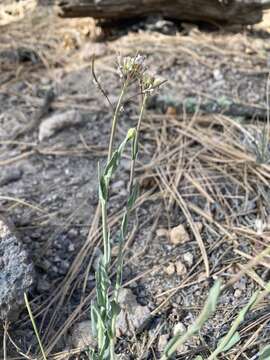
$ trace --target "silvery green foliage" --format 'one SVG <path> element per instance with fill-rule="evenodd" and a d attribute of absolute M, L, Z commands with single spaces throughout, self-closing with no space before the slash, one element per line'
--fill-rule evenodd
<path fill-rule="evenodd" d="M 90 352 L 90 358 L 97 360 L 114 359 L 114 349 L 113 345 L 116 337 L 115 332 L 115 328 L 116 318 L 120 311 L 120 308 L 117 302 L 118 289 L 120 288 L 122 273 L 122 245 L 120 248 L 118 258 L 116 283 L 113 287 L 114 293 L 111 298 L 109 295 L 111 284 L 108 268 L 110 263 L 111 254 L 110 253 L 110 235 L 106 220 L 106 208 L 109 197 L 109 189 L 111 178 L 117 169 L 124 149 L 128 142 L 132 142 L 132 157 L 137 156 L 134 152 L 134 143 L 136 136 L 136 129 L 130 129 L 125 139 L 114 153 L 106 165 L 104 170 L 99 177 L 99 197 L 102 211 L 103 227 L 104 253 L 100 261 L 96 275 L 96 302 L 91 305 L 91 318 L 93 335 L 97 338 L 98 348 L 96 353 L 93 348 Z M 128 219 L 128 215 L 138 195 L 137 186 L 134 186 L 128 199 L 126 209 L 122 220 L 120 244 L 122 244 L 127 231 Z"/>
<path fill-rule="evenodd" d="M 203 325 L 212 314 L 215 310 L 218 298 L 221 290 L 220 286 L 220 282 L 216 282 L 210 292 L 202 313 L 192 326 L 188 329 L 186 333 L 180 336 L 173 337 L 166 347 L 165 352 L 161 359 L 162 360 L 169 359 L 174 353 L 177 348 L 201 329 Z M 261 293 L 257 291 L 252 296 L 246 306 L 241 310 L 236 318 L 233 322 L 227 334 L 223 337 L 219 341 L 216 348 L 212 353 L 206 360 L 216 360 L 218 355 L 226 352 L 233 348 L 241 339 L 239 332 L 237 330 L 242 322 L 243 322 L 247 314 L 254 306 L 257 302 L 260 297 Z M 270 347 L 268 344 L 259 354 L 259 360 L 270 360 Z M 264 295 L 270 292 L 270 283 L 265 287 Z M 198 355 L 194 360 L 204 360 L 202 356 Z"/>
<path fill-rule="evenodd" d="M 165 360 L 168 359 L 175 353 L 176 349 L 182 345 L 190 338 L 195 334 L 198 333 L 204 324 L 215 311 L 218 299 L 221 289 L 221 281 L 216 281 L 216 282 L 210 291 L 206 302 L 202 311 L 198 318 L 195 320 L 194 324 L 189 327 L 186 333 L 182 334 L 177 334 L 170 340 L 165 349 L 161 360 Z"/>
<path fill-rule="evenodd" d="M 270 345 L 268 345 L 262 349 L 259 354 L 259 360 L 269 360 L 270 358 Z"/>
<path fill-rule="evenodd" d="M 247 132 L 244 141 L 246 148 L 254 154 L 256 158 L 256 163 L 261 164 L 269 164 L 270 162 L 270 152 L 269 131 L 269 126 L 268 124 L 264 124 L 263 128 L 259 130 L 259 127 L 255 130 L 251 132 Z"/>
<path fill-rule="evenodd" d="M 237 330 L 240 324 L 244 321 L 245 317 L 249 310 L 250 310 L 257 300 L 259 293 L 260 292 L 255 292 L 251 298 L 246 306 L 241 310 L 236 318 L 233 322 L 228 333 L 222 338 L 218 344 L 216 349 L 215 350 L 210 356 L 207 360 L 212 360 L 217 359 L 217 357 L 220 353 L 225 352 L 229 350 L 239 341 L 240 341 L 240 335 Z"/>

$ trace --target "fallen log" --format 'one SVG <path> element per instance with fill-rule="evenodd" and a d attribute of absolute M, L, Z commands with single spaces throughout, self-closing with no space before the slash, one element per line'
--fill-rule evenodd
<path fill-rule="evenodd" d="M 241 24 L 245 25 L 259 23 L 262 19 L 264 9 L 270 8 L 270 0 L 56 0 L 61 12 L 60 15 L 63 17 L 92 17 L 98 19 L 102 19 L 115 20 L 132 18 L 137 17 L 144 17 L 157 14 L 163 15 L 164 17 L 186 21 L 202 21 L 226 24 Z"/>
<path fill-rule="evenodd" d="M 190 114 L 194 114 L 198 111 L 203 114 L 222 114 L 234 118 L 242 118 L 246 120 L 257 119 L 264 121 L 267 119 L 267 108 L 260 106 L 255 106 L 255 105 L 238 102 L 231 98 L 227 97 L 222 97 L 215 99 L 205 99 L 204 101 L 200 101 L 196 96 L 190 96 L 185 98 L 184 100 L 177 97 L 171 96 L 166 95 L 166 96 L 157 94 L 151 97 L 150 101 L 148 103 L 148 109 L 159 109 L 165 113 L 171 107 L 174 109 L 176 114 L 180 115 L 184 113 Z"/>

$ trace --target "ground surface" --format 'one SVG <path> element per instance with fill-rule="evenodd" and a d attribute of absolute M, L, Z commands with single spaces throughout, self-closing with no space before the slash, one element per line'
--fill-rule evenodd
<path fill-rule="evenodd" d="M 158 32 L 155 23 L 134 25 L 130 32 L 100 33 L 91 20 L 62 20 L 46 8 L 38 8 L 21 21 L 3 25 L 0 37 L 0 167 L 0 209 L 14 222 L 33 259 L 38 276 L 36 285 L 31 294 L 32 304 L 45 346 L 55 359 L 67 358 L 71 350 L 68 337 L 72 324 L 88 318 L 94 280 L 95 250 L 101 235 L 88 236 L 97 203 L 97 163 L 105 158 L 110 128 L 111 108 L 91 79 L 91 56 L 96 53 L 96 72 L 112 103 L 116 101 L 120 85 L 115 63 L 117 53 L 124 55 L 140 52 L 146 55 L 148 66 L 167 81 L 160 94 L 150 105 L 146 113 L 141 136 L 141 155 L 136 173 L 141 185 L 141 193 L 130 228 L 130 236 L 125 258 L 124 283 L 136 294 L 138 302 L 149 307 L 156 317 L 148 326 L 152 332 L 161 324 L 163 334 L 170 334 L 174 324 L 180 322 L 187 327 L 198 314 L 216 276 L 233 285 L 223 292 L 216 315 L 196 338 L 189 342 L 178 356 L 186 359 L 193 358 L 198 353 L 208 354 L 228 329 L 230 323 L 255 290 L 264 288 L 269 278 L 269 259 L 258 260 L 253 268 L 246 270 L 242 267 L 269 245 L 269 164 L 270 154 L 267 146 L 263 158 L 255 143 L 262 138 L 266 113 L 266 92 L 270 53 L 270 36 L 266 29 L 247 29 L 239 33 L 216 31 L 206 32 L 189 25 L 182 26 L 182 32 L 169 23 L 169 35 Z M 229 359 L 255 359 L 258 351 L 270 339 L 269 306 L 266 300 L 240 325 L 241 343 L 223 357 Z M 38 140 L 39 123 L 48 117 L 75 109 L 81 114 L 81 123 L 61 130 L 48 139 Z M 117 232 L 117 224 L 125 198 L 128 179 L 128 158 L 126 154 L 112 190 L 111 215 L 112 233 Z M 10 325 L 9 334 L 18 347 L 16 351 L 34 356 L 36 342 L 27 314 L 23 313 L 18 323 Z M 148 346 L 142 331 L 135 337 L 121 339 L 119 346 L 132 358 L 151 358 L 158 355 L 157 341 Z M 137 102 L 128 101 L 120 120 L 118 140 L 124 136 L 128 128 L 136 124 Z M 182 224 L 188 235 L 186 242 L 175 245 L 170 242 L 169 230 Z M 48 91 L 53 91 L 54 97 L 47 108 L 43 106 Z M 203 243 L 208 257 L 203 259 L 200 249 Z M 33 120 L 35 125 L 27 132 L 27 127 Z M 13 355 L 15 349 L 8 343 Z M 198 225 L 199 233 L 192 230 Z"/>

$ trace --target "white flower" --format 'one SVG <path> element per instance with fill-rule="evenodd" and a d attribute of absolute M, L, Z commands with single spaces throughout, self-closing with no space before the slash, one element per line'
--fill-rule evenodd
<path fill-rule="evenodd" d="M 145 60 L 145 57 L 139 54 L 138 54 L 134 57 L 129 57 L 131 56 L 123 57 L 118 57 L 118 66 L 117 71 L 121 78 L 132 80 L 139 79 L 141 78 L 146 69 L 144 64 Z"/>

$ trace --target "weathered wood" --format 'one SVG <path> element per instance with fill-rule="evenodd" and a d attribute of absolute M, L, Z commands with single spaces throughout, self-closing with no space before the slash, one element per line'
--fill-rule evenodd
<path fill-rule="evenodd" d="M 254 24 L 261 21 L 264 9 L 270 8 L 270 0 L 57 0 L 59 6 L 61 10 L 61 16 L 66 17 L 93 17 L 99 19 L 121 19 L 135 17 L 142 17 L 154 14 L 160 14 L 166 17 L 186 21 L 203 21 L 230 24 Z"/>

